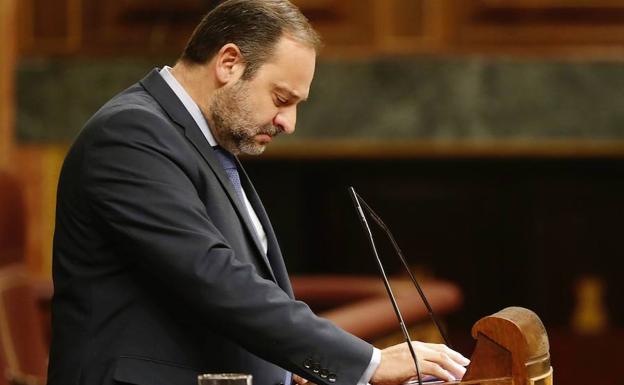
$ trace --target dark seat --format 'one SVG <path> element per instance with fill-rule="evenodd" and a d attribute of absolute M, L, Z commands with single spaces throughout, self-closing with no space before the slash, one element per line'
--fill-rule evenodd
<path fill-rule="evenodd" d="M 47 369 L 47 363 L 48 349 L 44 331 L 42 327 L 42 321 L 39 303 L 39 297 L 36 283 L 23 265 L 18 263 L 0 267 L 0 353 L 2 369 L 2 381 L 9 381 L 8 384 L 45 384 Z"/>

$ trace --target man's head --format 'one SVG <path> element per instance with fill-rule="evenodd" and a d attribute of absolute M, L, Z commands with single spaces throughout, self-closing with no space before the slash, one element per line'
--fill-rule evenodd
<path fill-rule="evenodd" d="M 243 76 L 243 80 L 251 79 L 260 66 L 272 56 L 276 44 L 281 37 L 286 35 L 304 45 L 313 48 L 316 52 L 321 46 L 320 38 L 299 9 L 287 0 L 228 0 L 223 2 L 205 16 L 195 30 L 181 56 L 182 61 L 195 64 L 205 64 L 218 53 L 223 46 L 229 43 L 235 44 L 240 50 L 244 58 L 246 66 Z"/>
<path fill-rule="evenodd" d="M 227 0 L 206 15 L 192 36 L 179 62 L 187 74 L 177 73 L 187 80 L 184 86 L 191 89 L 191 95 L 201 108 L 219 144 L 234 153 L 260 154 L 272 137 L 282 132 L 292 133 L 295 127 L 297 103 L 307 98 L 314 71 L 316 53 L 320 45 L 319 37 L 299 10 L 286 0 Z M 191 71 L 200 72 L 201 76 L 188 76 Z"/>

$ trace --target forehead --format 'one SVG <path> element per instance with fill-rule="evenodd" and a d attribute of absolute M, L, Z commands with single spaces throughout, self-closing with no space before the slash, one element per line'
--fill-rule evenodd
<path fill-rule="evenodd" d="M 285 88 L 305 99 L 309 92 L 310 85 L 314 75 L 316 56 L 316 52 L 313 48 L 298 42 L 291 38 L 284 36 L 276 44 L 272 57 L 258 69 L 255 79 L 269 86 Z"/>

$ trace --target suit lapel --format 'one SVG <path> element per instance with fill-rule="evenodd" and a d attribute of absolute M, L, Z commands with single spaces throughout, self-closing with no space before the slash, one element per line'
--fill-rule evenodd
<path fill-rule="evenodd" d="M 247 174 L 239 161 L 239 166 L 241 181 L 246 192 L 248 198 L 266 233 L 268 246 L 267 256 L 279 286 L 292 298 L 294 298 L 293 292 L 278 242 L 268 216 L 260 199 Z"/>
<path fill-rule="evenodd" d="M 159 69 L 154 69 L 143 79 L 140 82 L 147 91 L 154 97 L 167 113 L 172 120 L 184 128 L 185 135 L 205 160 L 216 176 L 226 193 L 232 205 L 243 223 L 249 236 L 252 240 L 263 264 L 272 278 L 277 282 L 274 274 L 268 259 L 264 252 L 248 213 L 247 209 L 237 196 L 234 188 L 220 162 L 217 158 L 212 148 L 190 114 L 176 95 L 167 84 L 159 73 Z"/>

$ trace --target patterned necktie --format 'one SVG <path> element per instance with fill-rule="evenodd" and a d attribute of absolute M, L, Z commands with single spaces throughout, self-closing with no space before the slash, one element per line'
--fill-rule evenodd
<path fill-rule="evenodd" d="M 227 174 L 241 202 L 244 202 L 243 196 L 243 192 L 236 161 L 234 155 L 219 146 L 212 147 L 213 148 L 217 157 L 221 163 Z"/>

